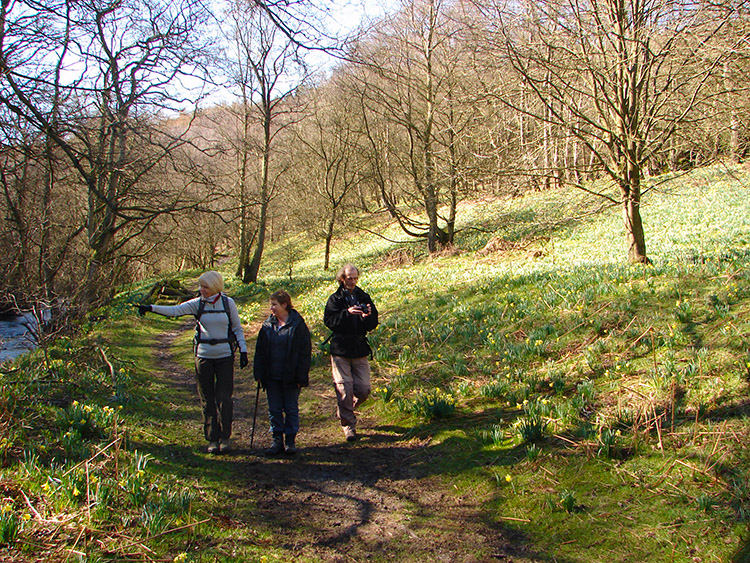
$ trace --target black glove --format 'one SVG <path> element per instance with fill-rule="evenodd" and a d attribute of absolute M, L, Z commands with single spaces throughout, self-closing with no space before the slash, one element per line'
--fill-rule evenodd
<path fill-rule="evenodd" d="M 151 312 L 153 307 L 149 304 L 140 304 L 136 307 L 138 307 L 138 313 L 140 316 L 144 316 L 146 312 Z"/>
<path fill-rule="evenodd" d="M 241 368 L 245 368 L 248 364 L 248 357 L 247 352 L 241 352 L 240 355 L 240 366 Z"/>

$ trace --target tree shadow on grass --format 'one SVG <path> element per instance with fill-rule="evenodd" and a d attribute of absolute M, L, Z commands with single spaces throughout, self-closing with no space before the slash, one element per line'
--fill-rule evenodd
<path fill-rule="evenodd" d="M 308 402 L 297 455 L 268 458 L 262 452 L 268 441 L 265 398 L 261 392 L 257 417 L 254 404 L 256 388 L 247 372 L 236 372 L 234 450 L 230 455 L 207 455 L 201 431 L 202 420 L 191 371 L 177 366 L 167 353 L 160 361 L 161 368 L 172 375 L 165 377 L 166 392 L 159 394 L 144 414 L 168 435 L 143 435 L 140 442 L 131 442 L 131 446 L 153 456 L 157 471 L 198 482 L 221 500 L 209 504 L 213 519 L 237 528 L 237 536 L 255 534 L 271 546 L 292 551 L 296 560 L 314 559 L 325 561 L 372 560 L 477 562 L 486 561 L 565 561 L 550 554 L 534 550 L 532 539 L 511 525 L 496 521 L 483 500 L 470 491 L 458 495 L 445 481 L 446 473 L 440 457 L 464 450 L 463 468 L 487 462 L 465 456 L 477 443 L 467 438 L 463 444 L 437 444 L 428 439 L 433 426 L 360 425 L 360 439 L 354 443 L 345 442 L 336 421 L 332 419 L 333 397 L 328 379 L 316 378 L 302 400 Z M 195 431 L 188 443 L 169 443 L 186 437 L 186 431 L 164 426 L 187 423 L 192 418 Z M 483 418 L 459 417 L 443 423 L 459 428 Z M 490 418 L 502 416 L 500 409 L 484 414 Z M 249 436 L 254 431 L 255 449 L 249 449 Z"/>
<path fill-rule="evenodd" d="M 494 521 L 472 493 L 457 495 L 445 486 L 443 475 L 434 461 L 441 447 L 417 440 L 402 440 L 406 427 L 384 426 L 363 429 L 361 439 L 354 443 L 343 442 L 337 433 L 311 436 L 301 442 L 298 454 L 267 458 L 261 449 L 239 448 L 229 455 L 208 456 L 197 446 L 163 445 L 154 447 L 142 446 L 157 459 L 162 471 L 187 476 L 200 474 L 207 484 L 213 483 L 223 497 L 221 512 L 228 521 L 272 536 L 271 543 L 278 547 L 317 557 L 324 561 L 338 561 L 337 554 L 346 553 L 350 560 L 451 561 L 566 561 L 558 557 L 533 550 L 530 538 L 516 528 Z"/>

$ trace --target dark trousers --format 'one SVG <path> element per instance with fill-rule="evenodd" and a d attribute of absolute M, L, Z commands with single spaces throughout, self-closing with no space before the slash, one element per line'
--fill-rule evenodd
<path fill-rule="evenodd" d="M 272 433 L 276 434 L 297 435 L 299 428 L 299 405 L 300 388 L 296 386 L 285 386 L 282 381 L 274 380 L 270 380 L 265 383 L 268 404 L 270 427 Z"/>
<path fill-rule="evenodd" d="M 210 442 L 230 439 L 233 414 L 233 382 L 234 360 L 233 356 L 217 359 L 195 358 L 198 393 L 202 404 L 204 419 L 204 437 Z"/>

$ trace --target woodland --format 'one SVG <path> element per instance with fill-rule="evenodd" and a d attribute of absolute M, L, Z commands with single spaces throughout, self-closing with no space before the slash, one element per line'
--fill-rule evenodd
<path fill-rule="evenodd" d="M 746 156 L 750 140 L 748 83 L 750 22 L 745 1 L 613 0 L 524 2 L 456 0 L 404 0 L 352 30 L 335 32 L 336 8 L 306 0 L 237 0 L 207 5 L 197 0 L 147 0 L 72 2 L 3 1 L 0 13 L 0 152 L 2 168 L 0 285 L 6 306 L 49 306 L 57 319 L 76 318 L 111 299 L 116 286 L 179 269 L 210 268 L 230 256 L 237 259 L 236 275 L 244 283 L 255 283 L 263 273 L 263 254 L 268 241 L 297 234 L 324 242 L 324 269 L 328 269 L 334 237 L 362 226 L 362 217 L 388 217 L 400 225 L 404 241 L 421 241 L 426 253 L 453 247 L 460 202 L 572 185 L 598 196 L 602 207 L 620 207 L 624 223 L 623 262 L 649 263 L 640 209 L 642 198 L 660 187 L 648 181 L 653 175 Z"/>
<path fill-rule="evenodd" d="M 2 309 L 38 315 L 37 349 L 0 365 L 0 562 L 387 562 L 750 562 L 750 214 L 748 208 L 750 129 L 750 4 L 741 0 L 523 0 L 399 0 L 350 27 L 353 5 L 309 0 L 84 0 L 0 1 L 0 281 Z M 310 383 L 301 396 L 299 453 L 276 458 L 262 455 L 268 441 L 265 398 L 248 369 L 237 369 L 232 453 L 206 453 L 194 380 L 193 321 L 136 314 L 139 302 L 176 302 L 192 292 L 205 269 L 218 269 L 237 304 L 249 347 L 268 313 L 269 291 L 284 287 L 309 325 L 314 341 Z M 322 312 L 339 267 L 350 260 L 362 268 L 360 283 L 377 303 L 381 323 L 370 335 L 373 390 L 361 410 L 360 441 L 345 442 L 338 424 Z"/>

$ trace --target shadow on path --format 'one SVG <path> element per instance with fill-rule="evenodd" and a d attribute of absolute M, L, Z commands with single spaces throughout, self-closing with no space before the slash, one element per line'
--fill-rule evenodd
<path fill-rule="evenodd" d="M 354 561 L 475 562 L 494 561 L 517 562 L 567 562 L 528 548 L 531 541 L 520 532 L 493 519 L 484 506 L 485 501 L 471 491 L 461 492 L 449 486 L 430 461 L 441 451 L 416 437 L 405 439 L 408 428 L 381 426 L 365 412 L 360 423 L 361 439 L 347 444 L 333 415 L 336 400 L 324 369 L 315 373 L 310 388 L 304 390 L 300 399 L 303 410 L 302 427 L 298 440 L 299 452 L 293 456 L 267 457 L 262 453 L 269 444 L 265 397 L 260 392 L 253 450 L 250 446 L 256 389 L 250 370 L 236 371 L 235 397 L 234 452 L 216 456 L 207 464 L 202 442 L 198 438 L 190 445 L 161 444 L 155 447 L 144 444 L 166 469 L 189 474 L 186 468 L 197 467 L 195 478 L 207 477 L 227 483 L 225 489 L 217 492 L 227 497 L 216 519 L 257 532 L 271 546 L 290 551 L 296 561 L 318 560 L 334 562 Z M 174 362 L 168 351 L 176 333 L 169 333 L 160 342 L 159 367 L 170 379 L 183 404 L 198 404 L 192 374 Z M 196 413 L 195 428 L 199 434 L 198 410 L 189 409 Z"/>

